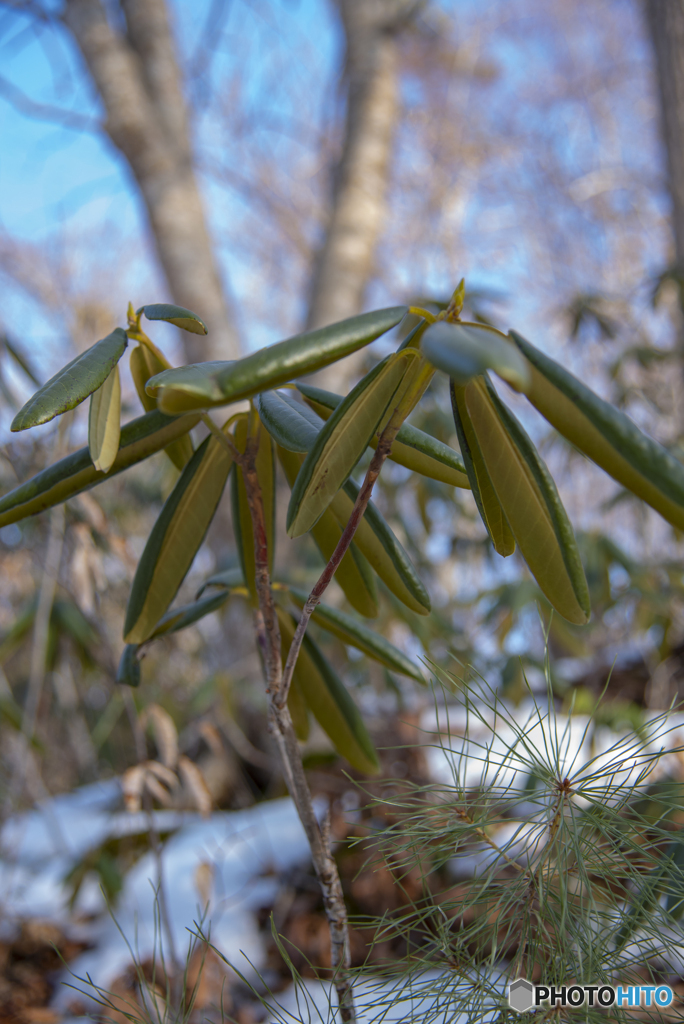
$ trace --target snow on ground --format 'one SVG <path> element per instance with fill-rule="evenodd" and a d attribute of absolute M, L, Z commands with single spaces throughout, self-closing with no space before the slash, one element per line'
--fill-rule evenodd
<path fill-rule="evenodd" d="M 422 719 L 431 778 L 446 786 L 477 786 L 488 780 L 521 793 L 520 820 L 502 823 L 496 843 L 520 859 L 529 855 L 545 826 L 541 819 L 525 813 L 523 790 L 534 761 L 581 780 L 596 775 L 597 785 L 647 783 L 667 773 L 681 776 L 684 741 L 684 715 L 659 716 L 646 723 L 641 735 L 594 725 L 584 716 L 549 715 L 532 702 L 514 707 L 499 704 L 496 713 L 484 705 L 431 712 Z M 176 951 L 183 960 L 198 922 L 227 960 L 249 976 L 251 962 L 257 970 L 264 964 L 265 950 L 255 911 L 275 901 L 279 873 L 310 861 L 306 840 L 291 800 L 282 798 L 239 811 L 216 813 L 205 819 L 187 812 L 158 811 L 153 814 L 156 831 L 170 835 L 162 847 L 163 875 Z M 51 919 L 66 924 L 72 918 L 66 876 L 83 857 L 113 837 L 147 833 L 151 816 L 121 811 L 121 788 L 115 779 L 54 798 L 8 821 L 0 833 L 0 907 L 5 924 L 27 918 Z M 131 963 L 131 948 L 142 961 L 159 951 L 157 865 L 153 853 L 145 853 L 127 873 L 112 917 L 94 875 L 86 879 L 75 904 L 93 948 L 73 962 L 63 981 L 88 975 L 96 985 L 106 987 Z M 459 1023 L 448 990 L 437 999 L 424 978 L 417 987 L 405 981 L 360 984 L 358 991 L 361 1024 L 410 1020 Z M 282 995 L 272 1012 L 272 1021 L 327 1021 L 332 1019 L 330 987 L 307 982 L 307 1009 L 293 988 Z M 486 866 L 493 853 L 484 849 L 453 865 L 458 874 L 476 874 Z M 54 1006 L 64 1009 L 73 998 L 73 990 L 59 986 Z M 392 984 L 399 986 L 397 1005 L 388 1013 Z M 489 1008 L 482 1007 L 482 1021 L 489 1019 Z"/>
<path fill-rule="evenodd" d="M 175 831 L 162 846 L 162 871 L 176 950 L 183 959 L 198 922 L 219 951 L 244 971 L 250 970 L 246 958 L 258 968 L 264 961 L 264 950 L 257 926 L 256 911 L 274 900 L 278 886 L 277 874 L 309 860 L 307 841 L 291 800 L 283 799 L 259 804 L 246 810 L 215 813 L 205 820 L 195 814 L 163 811 L 153 813 L 157 832 Z M 146 832 L 149 827 L 148 814 L 132 814 L 115 810 L 120 794 L 118 783 L 104 783 L 55 798 L 32 811 L 11 819 L 0 834 L 0 887 L 4 920 L 37 917 L 65 922 L 69 919 L 68 888 L 63 881 L 76 862 L 108 838 Z M 146 853 L 127 874 L 113 914 L 108 909 L 94 876 L 80 891 L 74 910 L 82 915 L 97 915 L 87 934 L 94 946 L 70 965 L 72 975 L 91 978 L 95 984 L 106 988 L 131 962 L 131 946 L 142 961 L 158 950 L 157 866 L 153 853 Z M 66 1005 L 74 994 L 62 988 L 56 1005 Z"/>

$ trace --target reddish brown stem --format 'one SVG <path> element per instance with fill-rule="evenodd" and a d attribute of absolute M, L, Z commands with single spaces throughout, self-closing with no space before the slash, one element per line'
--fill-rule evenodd
<path fill-rule="evenodd" d="M 350 974 L 351 961 L 347 915 L 341 883 L 336 863 L 332 855 L 328 832 L 323 832 L 318 823 L 302 762 L 300 749 L 286 701 L 280 701 L 282 690 L 281 638 L 268 568 L 268 546 L 261 490 L 256 470 L 257 438 L 249 438 L 244 453 L 238 460 L 243 475 L 251 517 L 254 541 L 256 590 L 259 606 L 255 616 L 257 635 L 263 651 L 268 690 L 270 694 L 269 729 L 277 745 L 287 786 L 306 834 L 314 866 L 321 888 L 331 936 L 331 961 L 340 1010 L 340 1019 L 346 1024 L 354 1024 L 356 1019 Z"/>
<path fill-rule="evenodd" d="M 330 559 L 311 592 L 303 609 L 288 655 L 282 675 L 281 685 L 276 700 L 279 707 L 283 707 L 287 700 L 294 670 L 308 624 L 316 607 L 333 578 L 335 573 L 348 549 L 369 503 L 374 486 L 379 476 L 383 464 L 390 453 L 392 445 L 400 426 L 390 421 L 381 436 L 350 516 L 336 547 Z"/>

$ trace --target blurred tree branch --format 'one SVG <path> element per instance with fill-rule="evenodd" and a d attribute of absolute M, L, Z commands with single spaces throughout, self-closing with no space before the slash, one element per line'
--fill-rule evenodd
<path fill-rule="evenodd" d="M 346 38 L 345 76 L 347 84 L 347 111 L 341 155 L 333 176 L 332 199 L 323 242 L 314 262 L 307 322 L 307 329 L 314 329 L 353 315 L 362 309 L 367 285 L 372 273 L 376 246 L 383 222 L 392 144 L 399 117 L 398 84 L 398 39 L 424 5 L 420 0 L 336 0 Z M 335 372 L 339 381 L 339 366 Z"/>
<path fill-rule="evenodd" d="M 67 0 L 62 18 L 74 36 L 107 113 L 104 126 L 109 138 L 128 161 L 145 203 L 159 258 L 175 302 L 200 312 L 210 329 L 211 354 L 207 342 L 189 334 L 184 340 L 187 355 L 191 362 L 213 357 L 231 358 L 238 353 L 237 336 L 220 280 L 194 171 L 186 105 L 165 0 L 122 0 L 120 10 L 126 33 L 115 30 L 100 0 Z"/>
<path fill-rule="evenodd" d="M 97 120 L 75 111 L 49 104 L 40 103 L 34 100 L 17 87 L 4 76 L 0 75 L 0 93 L 9 103 L 23 114 L 30 117 L 55 122 L 65 127 L 80 131 L 98 132 L 103 127 Z"/>
<path fill-rule="evenodd" d="M 645 0 L 644 7 L 655 55 L 655 68 L 660 100 L 662 138 L 665 144 L 668 170 L 668 183 L 672 204 L 672 226 L 674 238 L 676 262 L 680 268 L 684 267 L 684 4 L 679 0 Z"/>

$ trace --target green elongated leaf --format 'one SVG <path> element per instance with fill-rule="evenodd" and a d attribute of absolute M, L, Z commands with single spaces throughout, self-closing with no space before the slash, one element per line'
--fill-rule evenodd
<path fill-rule="evenodd" d="M 341 561 L 335 574 L 335 579 L 355 611 L 367 618 L 375 618 L 378 613 L 378 599 L 374 576 L 366 560 L 353 541 Z M 325 563 L 329 561 L 342 534 L 342 529 L 337 518 L 329 509 L 321 517 L 311 530 L 311 535 Z M 303 457 L 278 445 L 278 456 L 291 488 L 302 465 Z"/>
<path fill-rule="evenodd" d="M 226 588 L 231 592 L 240 589 L 244 590 L 247 593 L 243 574 L 241 569 L 227 569 L 215 573 L 206 580 L 198 590 L 196 594 L 196 600 L 199 599 L 207 587 L 214 586 Z"/>
<path fill-rule="evenodd" d="M 419 474 L 460 488 L 469 489 L 470 485 L 463 460 L 458 453 L 429 434 L 405 422 L 400 429 L 394 442 L 389 456 L 391 460 Z M 342 400 L 342 396 L 305 384 L 298 383 L 297 388 L 305 398 L 312 411 L 326 421 Z M 371 447 L 376 448 L 378 439 L 375 437 L 371 439 Z"/>
<path fill-rule="evenodd" d="M 386 667 L 409 677 L 424 685 L 425 680 L 421 671 L 407 656 L 381 635 L 369 629 L 350 615 L 328 605 L 318 604 L 311 618 L 320 626 L 346 644 L 352 646 Z M 306 593 L 288 585 L 288 590 L 298 605 L 303 607 L 308 597 Z"/>
<path fill-rule="evenodd" d="M 87 447 L 71 454 L 17 487 L 0 499 L 0 527 L 4 526 L 40 512 L 93 487 L 164 449 L 169 443 L 185 434 L 197 424 L 199 416 L 194 414 L 178 417 L 169 417 L 156 410 L 132 421 L 122 427 L 119 450 L 111 470 L 106 475 L 94 467 Z"/>
<path fill-rule="evenodd" d="M 452 408 L 458 437 L 473 494 L 478 510 L 496 551 L 505 558 L 515 551 L 515 540 L 489 475 L 465 402 L 465 389 L 451 381 L 450 386 Z"/>
<path fill-rule="evenodd" d="M 238 554 L 243 575 L 253 607 L 258 607 L 254 538 L 251 515 L 242 470 L 236 465 L 232 469 L 231 486 L 232 516 Z M 272 438 L 259 422 L 257 414 L 253 411 L 254 422 L 253 429 L 258 432 L 258 448 L 256 458 L 256 471 L 261 490 L 266 532 L 269 571 L 272 575 L 275 545 L 275 454 Z M 248 418 L 246 414 L 237 421 L 235 427 L 235 443 L 240 451 L 244 452 L 249 430 Z"/>
<path fill-rule="evenodd" d="M 527 362 L 504 334 L 486 325 L 440 322 L 427 327 L 420 344 L 422 352 L 433 365 L 444 372 L 459 385 L 463 385 L 473 378 L 491 370 L 518 390 L 525 390 L 529 384 L 530 378 Z"/>
<path fill-rule="evenodd" d="M 89 414 L 89 450 L 95 469 L 107 474 L 115 462 L 119 447 L 121 428 L 120 422 L 121 410 L 121 390 L 119 370 L 117 363 L 101 387 L 91 395 Z"/>
<path fill-rule="evenodd" d="M 425 318 L 421 318 L 414 328 L 409 332 L 402 342 L 398 349 L 399 352 L 405 348 L 419 348 L 421 339 L 428 326 L 428 322 Z"/>
<path fill-rule="evenodd" d="M 156 400 L 146 393 L 145 388 L 148 379 L 156 373 L 160 372 L 168 365 L 166 360 L 161 358 L 155 353 L 149 351 L 144 345 L 140 344 L 131 350 L 129 358 L 129 366 L 134 383 L 143 408 L 147 411 L 151 411 L 157 408 Z"/>
<path fill-rule="evenodd" d="M 164 506 L 151 532 L 136 571 L 128 604 L 123 637 L 127 643 L 141 643 L 150 638 L 175 596 L 206 534 L 223 492 L 232 461 L 230 454 L 217 438 L 211 434 L 197 450 L 185 468 Z"/>
<path fill-rule="evenodd" d="M 315 372 L 368 344 L 398 324 L 406 313 L 406 307 L 400 306 L 363 314 L 318 330 L 299 335 L 265 348 L 234 362 L 207 363 L 166 371 L 153 378 L 148 384 L 148 393 L 157 395 L 160 409 L 170 413 L 221 405 L 251 397 L 262 391 L 272 389 L 303 375 Z"/>
<path fill-rule="evenodd" d="M 307 456 L 293 488 L 287 514 L 287 528 L 290 537 L 297 537 L 309 531 L 346 481 L 366 449 L 389 409 L 394 406 L 404 381 L 415 359 L 415 354 L 408 351 L 399 354 L 395 353 L 379 364 L 353 389 L 328 419 Z"/>
<path fill-rule="evenodd" d="M 525 396 L 559 432 L 617 481 L 652 507 L 665 519 L 680 530 L 684 530 L 684 466 L 664 448 L 641 431 L 627 416 L 599 397 L 560 365 L 542 353 L 516 332 L 510 331 L 512 339 L 529 362 L 531 382 Z"/>
<path fill-rule="evenodd" d="M 155 374 L 170 366 L 163 354 L 155 345 L 150 347 L 146 344 L 140 344 L 131 351 L 129 359 L 129 364 L 134 383 L 141 402 L 146 411 L 151 411 L 157 408 L 157 403 L 155 399 L 147 395 L 145 388 L 147 380 Z M 173 464 L 181 471 L 192 456 L 194 449 L 190 435 L 186 434 L 166 447 L 165 452 Z"/>
<path fill-rule="evenodd" d="M 179 631 L 195 623 L 220 608 L 231 596 L 231 592 L 221 592 L 200 600 L 195 601 L 167 612 L 161 619 L 149 640 L 153 640 Z M 135 655 L 142 644 L 134 643 L 125 645 L 117 674 L 117 682 L 136 687 L 140 681 L 140 663 Z"/>
<path fill-rule="evenodd" d="M 584 625 L 591 616 L 588 589 L 573 531 L 550 474 L 531 441 L 513 415 L 500 401 L 484 378 L 476 378 L 465 387 L 465 404 L 490 478 L 519 548 L 539 586 L 554 608 L 568 621 Z"/>
<path fill-rule="evenodd" d="M 431 605 L 429 596 L 406 552 L 373 502 L 369 503 L 354 536 L 354 542 L 389 590 L 411 610 L 422 615 L 430 614 Z M 359 489 L 352 481 L 348 481 L 344 488 L 336 494 L 330 507 L 342 529 L 346 526 L 352 511 Z"/>
<path fill-rule="evenodd" d="M 314 642 L 306 634 L 294 671 L 300 691 L 306 703 L 338 752 L 354 767 L 367 774 L 377 774 L 379 767 L 376 753 L 361 716 L 350 695 Z M 296 626 L 294 619 L 279 608 L 278 615 L 284 645 L 289 650 Z"/>
<path fill-rule="evenodd" d="M 315 443 L 317 437 L 324 424 L 323 420 L 302 403 L 290 398 L 287 394 L 274 391 L 266 391 L 257 396 L 256 403 L 262 423 L 277 443 L 291 452 L 308 453 Z"/>
<path fill-rule="evenodd" d="M 136 688 L 140 685 L 141 677 L 141 667 L 137 655 L 139 645 L 135 644 L 127 644 L 124 649 L 119 662 L 116 677 L 116 682 L 121 685 L 125 685 Z"/>
<path fill-rule="evenodd" d="M 16 415 L 11 425 L 11 430 L 16 432 L 47 422 L 80 404 L 103 384 L 125 351 L 128 339 L 126 333 L 117 327 L 112 333 L 78 356 L 64 367 L 36 392 Z"/>
<path fill-rule="evenodd" d="M 182 366 L 162 371 L 149 379 L 146 385 L 146 393 L 154 399 L 160 409 L 168 413 L 173 407 L 175 414 L 192 410 L 202 410 L 227 404 L 217 382 L 221 372 L 231 365 L 233 361 L 216 360 Z"/>
<path fill-rule="evenodd" d="M 147 304 L 137 311 L 136 316 L 142 311 L 148 320 L 155 321 L 164 321 L 169 322 L 184 330 L 195 334 L 204 335 L 208 333 L 206 325 L 195 313 L 183 307 L 165 303 Z"/>
<path fill-rule="evenodd" d="M 169 611 L 161 618 L 150 638 L 153 639 L 179 631 L 196 622 L 218 609 L 232 596 L 230 591 L 225 591 L 198 600 Z"/>

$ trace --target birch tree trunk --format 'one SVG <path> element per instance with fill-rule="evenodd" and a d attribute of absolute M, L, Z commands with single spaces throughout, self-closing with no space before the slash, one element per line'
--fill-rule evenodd
<path fill-rule="evenodd" d="M 183 334 L 186 358 L 192 362 L 213 358 L 234 358 L 239 354 L 238 341 L 219 276 L 194 171 L 186 105 L 165 0 L 120 0 L 119 8 L 125 33 L 111 23 L 102 0 L 66 0 L 62 18 L 74 37 L 98 91 L 106 113 L 105 130 L 130 167 L 145 204 L 158 255 L 173 301 L 198 313 L 208 323 L 209 337 Z"/>
<path fill-rule="evenodd" d="M 346 36 L 347 111 L 342 151 L 333 179 L 330 213 L 323 242 L 314 263 L 307 321 L 307 329 L 314 329 L 359 313 L 363 307 L 367 285 L 372 275 L 375 253 L 384 217 L 393 141 L 399 114 L 397 65 L 399 33 L 408 25 L 419 5 L 409 0 L 335 0 Z M 340 374 L 351 370 L 348 360 L 316 376 L 324 385 L 340 387 Z"/>
<path fill-rule="evenodd" d="M 681 273 L 684 268 L 684 0 L 644 0 L 645 14 L 655 53 L 655 67 L 660 99 L 661 117 L 661 129 L 666 151 L 669 189 L 672 202 L 672 221 L 676 261 Z"/>

